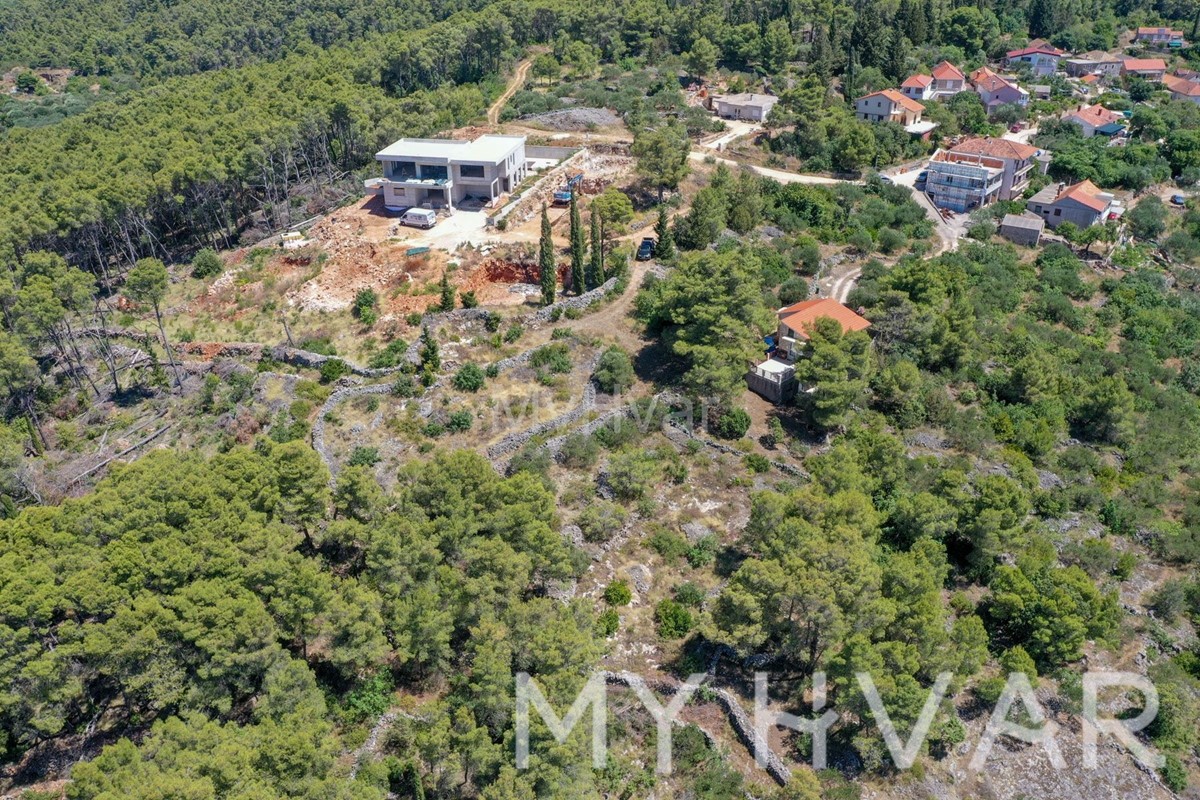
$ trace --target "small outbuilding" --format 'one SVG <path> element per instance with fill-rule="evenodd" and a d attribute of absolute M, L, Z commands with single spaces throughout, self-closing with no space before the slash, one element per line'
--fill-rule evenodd
<path fill-rule="evenodd" d="M 777 96 L 766 94 L 742 93 L 740 94 L 718 95 L 712 96 L 709 101 L 709 108 L 719 116 L 726 119 L 745 120 L 759 122 L 765 121 L 778 100 Z"/>
<path fill-rule="evenodd" d="M 1002 220 L 999 231 L 1003 237 L 1017 244 L 1033 247 L 1038 245 L 1045 225 L 1043 220 L 1030 214 L 1007 214 Z"/>

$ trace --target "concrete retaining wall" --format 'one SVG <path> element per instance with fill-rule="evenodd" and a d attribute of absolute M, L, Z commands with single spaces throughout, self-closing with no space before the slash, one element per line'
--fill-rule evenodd
<path fill-rule="evenodd" d="M 525 152 L 527 159 L 564 159 L 568 158 L 581 150 L 582 148 L 573 147 L 530 145 L 526 145 Z"/>

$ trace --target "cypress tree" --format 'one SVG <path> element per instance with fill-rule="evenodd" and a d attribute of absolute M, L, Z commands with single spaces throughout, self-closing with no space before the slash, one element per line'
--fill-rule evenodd
<path fill-rule="evenodd" d="M 655 248 L 655 257 L 663 262 L 670 259 L 675 255 L 673 236 L 669 223 L 666 206 L 660 206 L 655 227 L 657 242 Z"/>
<path fill-rule="evenodd" d="M 455 306 L 455 298 L 456 290 L 449 282 L 447 273 L 444 269 L 442 276 L 440 286 L 440 297 L 439 310 L 445 312 L 452 311 Z"/>
<path fill-rule="evenodd" d="M 543 306 L 553 304 L 555 300 L 556 284 L 556 269 L 554 247 L 552 239 L 552 231 L 547 206 L 543 203 L 541 223 L 541 232 L 539 244 L 539 258 L 540 280 Z"/>
<path fill-rule="evenodd" d="M 571 280 L 574 292 L 578 295 L 584 293 L 584 265 L 586 253 L 586 247 L 576 192 L 572 189 L 570 204 L 570 242 Z"/>
<path fill-rule="evenodd" d="M 589 262 L 586 269 L 585 280 L 586 288 L 590 290 L 596 288 L 602 283 L 603 265 L 603 254 L 602 250 L 599 215 L 593 207 L 590 220 L 591 248 Z"/>

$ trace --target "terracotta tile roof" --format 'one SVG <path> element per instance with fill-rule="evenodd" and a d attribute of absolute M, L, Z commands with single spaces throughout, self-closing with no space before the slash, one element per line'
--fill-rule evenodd
<path fill-rule="evenodd" d="M 1050 42 L 1041 38 L 1037 38 L 1030 41 L 1027 46 L 1029 48 L 1037 48 L 1048 49 L 1061 55 L 1065 52 L 1052 46 Z"/>
<path fill-rule="evenodd" d="M 1080 80 L 1081 82 L 1089 84 L 1093 83 L 1099 80 L 1099 76 L 1092 74 L 1083 76 Z"/>
<path fill-rule="evenodd" d="M 1173 93 L 1183 95 L 1187 97 L 1195 97 L 1200 96 L 1200 83 L 1195 82 L 1184 78 L 1171 75 L 1165 75 L 1163 79 L 1163 84 Z"/>
<path fill-rule="evenodd" d="M 1182 31 L 1175 30 L 1167 27 L 1139 27 L 1137 30 L 1137 36 L 1150 35 L 1172 35 L 1182 37 Z"/>
<path fill-rule="evenodd" d="M 967 140 L 949 149 L 949 152 L 964 154 L 986 156 L 1003 159 L 1026 160 L 1034 157 L 1039 151 L 1035 147 L 1006 139 L 986 137 Z"/>
<path fill-rule="evenodd" d="M 1019 58 L 1026 55 L 1041 54 L 1055 56 L 1061 56 L 1062 52 L 1055 48 L 1048 46 L 1031 46 L 1007 52 L 1006 56 L 1009 59 Z"/>
<path fill-rule="evenodd" d="M 1006 87 L 1014 89 L 1019 89 L 1016 85 L 993 72 L 986 67 L 982 67 L 972 73 L 970 79 L 972 84 L 977 90 L 981 90 L 989 92 L 995 92 Z"/>
<path fill-rule="evenodd" d="M 1166 65 L 1164 59 L 1154 58 L 1145 59 L 1131 58 L 1127 58 L 1123 60 L 1123 69 L 1130 72 L 1141 71 L 1165 71 Z"/>
<path fill-rule="evenodd" d="M 858 100 L 862 100 L 874 97 L 881 96 L 896 104 L 901 106 L 912 112 L 924 112 L 925 106 L 906 96 L 894 89 L 889 88 L 860 97 Z"/>
<path fill-rule="evenodd" d="M 939 80 L 965 80 L 965 75 L 954 65 L 947 61 L 942 61 L 932 69 L 932 78 Z"/>
<path fill-rule="evenodd" d="M 1089 180 L 1084 180 L 1072 186 L 1064 188 L 1055 199 L 1056 203 L 1069 198 L 1099 213 L 1107 209 L 1110 203 L 1108 199 L 1099 197 L 1101 190 Z"/>
<path fill-rule="evenodd" d="M 907 78 L 901 85 L 904 88 L 918 88 L 923 89 L 929 86 L 934 81 L 931 76 L 919 74 L 915 74 Z"/>
<path fill-rule="evenodd" d="M 1095 127 L 1122 120 L 1123 116 L 1117 112 L 1111 111 L 1098 104 L 1067 113 L 1067 119 L 1077 119 L 1091 126 Z"/>
<path fill-rule="evenodd" d="M 797 333 L 800 338 L 808 338 L 805 330 L 818 319 L 826 317 L 833 319 L 840 324 L 844 332 L 863 330 L 871 326 L 870 322 L 844 305 L 831 298 L 822 298 L 803 301 L 781 309 L 777 313 L 781 322 Z"/>

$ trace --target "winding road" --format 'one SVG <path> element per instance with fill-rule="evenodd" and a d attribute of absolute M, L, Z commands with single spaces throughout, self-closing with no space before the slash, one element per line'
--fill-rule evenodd
<path fill-rule="evenodd" d="M 492 104 L 487 113 L 487 120 L 489 124 L 494 125 L 498 124 L 500 114 L 507 103 L 518 90 L 523 87 L 532 64 L 533 58 L 526 58 L 518 64 L 503 94 Z"/>

